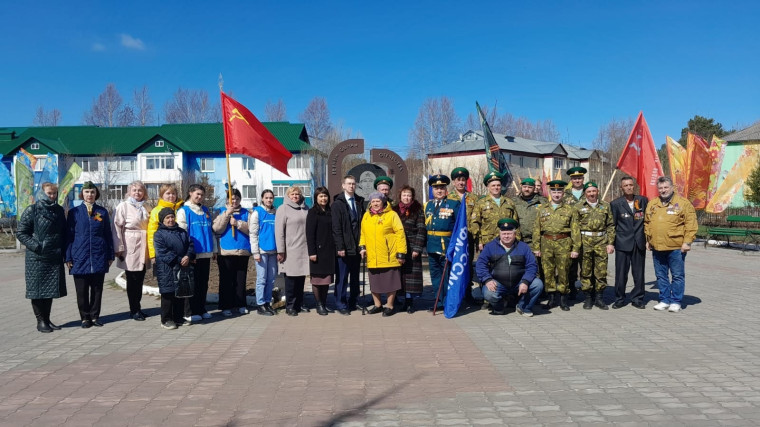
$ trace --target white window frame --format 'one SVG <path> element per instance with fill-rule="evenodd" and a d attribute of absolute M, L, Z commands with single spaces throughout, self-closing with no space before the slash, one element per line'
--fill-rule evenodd
<path fill-rule="evenodd" d="M 255 169 L 255 159 L 251 158 L 252 157 L 244 156 L 246 157 L 242 157 L 242 169 L 245 171 L 254 171 Z"/>
<path fill-rule="evenodd" d="M 156 140 L 154 143 L 154 147 L 159 148 L 163 148 L 165 145 L 165 141 L 163 140 Z"/>
<path fill-rule="evenodd" d="M 42 172 L 47 161 L 47 156 L 43 156 L 39 157 L 35 156 L 36 160 L 34 170 L 36 172 Z"/>
<path fill-rule="evenodd" d="M 214 158 L 212 157 L 201 157 L 200 160 L 200 166 L 201 172 L 214 172 Z M 211 167 L 209 169 L 209 163 L 211 163 Z"/>
<path fill-rule="evenodd" d="M 283 198 L 287 197 L 287 189 L 292 185 L 288 184 L 273 184 L 272 189 L 273 192 L 275 197 L 283 197 Z"/>
<path fill-rule="evenodd" d="M 171 155 L 150 155 L 145 157 L 145 166 L 146 170 L 174 170 L 174 157 Z M 149 167 L 148 163 L 152 160 L 155 167 Z M 171 162 L 171 167 L 167 167 L 169 162 Z"/>
<path fill-rule="evenodd" d="M 309 168 L 309 164 L 310 156 L 301 153 L 297 153 L 292 156 L 287 165 L 288 169 L 298 169 Z"/>
<path fill-rule="evenodd" d="M 564 169 L 564 159 L 560 158 L 554 158 L 554 169 L 556 169 L 560 170 Z"/>
<path fill-rule="evenodd" d="M 34 142 L 30 144 L 30 149 L 33 150 L 38 150 L 40 148 L 40 144 L 36 142 Z"/>
<path fill-rule="evenodd" d="M 258 194 L 257 191 L 257 186 L 255 185 L 242 185 L 241 192 L 243 201 L 244 200 L 248 200 L 257 201 Z"/>
<path fill-rule="evenodd" d="M 97 159 L 87 158 L 82 158 L 79 162 L 83 172 L 97 172 L 99 169 L 99 165 Z"/>
<path fill-rule="evenodd" d="M 115 184 L 117 185 L 111 185 L 107 186 L 108 195 L 110 200 L 123 200 L 128 192 L 128 185 L 121 185 Z"/>

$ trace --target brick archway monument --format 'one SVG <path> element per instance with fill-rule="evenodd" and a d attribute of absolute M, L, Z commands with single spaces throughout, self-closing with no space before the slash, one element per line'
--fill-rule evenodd
<path fill-rule="evenodd" d="M 331 151 L 328 160 L 327 186 L 331 195 L 336 195 L 342 191 L 342 179 L 346 172 L 343 167 L 343 162 L 346 156 L 354 154 L 364 154 L 364 139 L 349 139 L 341 142 Z M 404 160 L 396 153 L 390 150 L 384 149 L 372 149 L 370 152 L 370 161 L 374 164 L 379 164 L 384 165 L 388 175 L 392 177 L 394 181 L 394 189 L 409 183 L 408 169 Z"/>

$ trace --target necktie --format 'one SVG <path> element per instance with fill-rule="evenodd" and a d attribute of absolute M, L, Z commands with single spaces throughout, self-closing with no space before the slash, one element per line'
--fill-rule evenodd
<path fill-rule="evenodd" d="M 355 206 L 353 197 L 350 197 L 349 199 L 349 203 L 351 210 L 351 212 L 353 219 L 356 219 L 357 215 L 356 207 Z"/>

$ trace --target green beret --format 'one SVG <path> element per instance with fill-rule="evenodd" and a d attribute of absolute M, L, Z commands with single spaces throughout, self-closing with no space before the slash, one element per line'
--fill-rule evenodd
<path fill-rule="evenodd" d="M 91 181 L 87 181 L 82 185 L 82 189 L 98 189 L 96 185 Z"/>
<path fill-rule="evenodd" d="M 431 186 L 442 186 L 440 185 L 446 186 L 450 184 L 450 180 L 446 175 L 438 174 L 432 176 L 429 182 L 430 187 Z"/>
<path fill-rule="evenodd" d="M 466 179 L 470 178 L 469 177 L 469 172 L 466 168 L 462 167 L 458 167 L 454 169 L 453 169 L 451 173 L 451 178 L 452 180 L 460 177 L 464 177 Z"/>
<path fill-rule="evenodd" d="M 528 185 L 535 186 L 535 179 L 531 178 L 525 178 L 521 181 L 521 185 Z"/>
<path fill-rule="evenodd" d="M 375 179 L 374 184 L 374 188 L 377 189 L 378 185 L 381 184 L 386 184 L 390 186 L 391 189 L 393 186 L 393 181 L 390 177 L 386 176 L 380 176 Z"/>
<path fill-rule="evenodd" d="M 550 190 L 564 190 L 567 185 L 568 184 L 564 181 L 560 180 L 553 180 L 549 182 L 548 181 L 547 185 Z"/>
<path fill-rule="evenodd" d="M 592 187 L 597 188 L 598 190 L 598 186 L 595 182 L 591 181 L 588 181 L 584 186 L 584 190 L 589 188 Z"/>
<path fill-rule="evenodd" d="M 492 171 L 485 175 L 484 179 L 483 180 L 484 185 L 488 186 L 489 183 L 493 181 L 497 181 L 501 182 L 503 178 L 502 174 L 498 172 Z"/>
<path fill-rule="evenodd" d="M 584 168 L 579 166 L 578 167 L 574 167 L 568 170 L 567 173 L 569 176 L 574 177 L 584 176 L 587 172 L 588 171 Z"/>
<path fill-rule="evenodd" d="M 498 221 L 498 228 L 503 231 L 514 230 L 518 228 L 519 228 L 519 222 L 511 218 L 503 218 Z"/>

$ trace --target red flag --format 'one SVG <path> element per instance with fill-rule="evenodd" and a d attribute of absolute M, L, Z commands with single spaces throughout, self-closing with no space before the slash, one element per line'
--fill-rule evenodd
<path fill-rule="evenodd" d="M 686 196 L 692 203 L 695 209 L 704 209 L 708 203 L 707 195 L 710 179 L 712 164 L 712 159 L 710 155 L 708 143 L 701 136 L 689 133 L 687 140 L 687 163 L 688 167 L 687 174 Z"/>
<path fill-rule="evenodd" d="M 548 192 L 547 193 L 548 189 L 547 187 L 550 180 L 550 176 L 547 176 L 546 170 L 543 170 L 542 183 L 541 190 L 541 195 L 546 196 L 547 196 Z"/>
<path fill-rule="evenodd" d="M 655 147 L 654 142 L 642 112 L 640 112 L 626 144 L 617 163 L 617 168 L 635 178 L 641 190 L 641 195 L 651 199 L 658 196 L 657 185 L 657 178 L 663 175 L 658 155 Z"/>
<path fill-rule="evenodd" d="M 225 139 L 225 147 L 227 154 L 241 154 L 256 158 L 270 165 L 281 172 L 289 176 L 287 170 L 287 164 L 292 155 L 247 108 L 222 92 L 221 93 L 221 101 Z"/>

